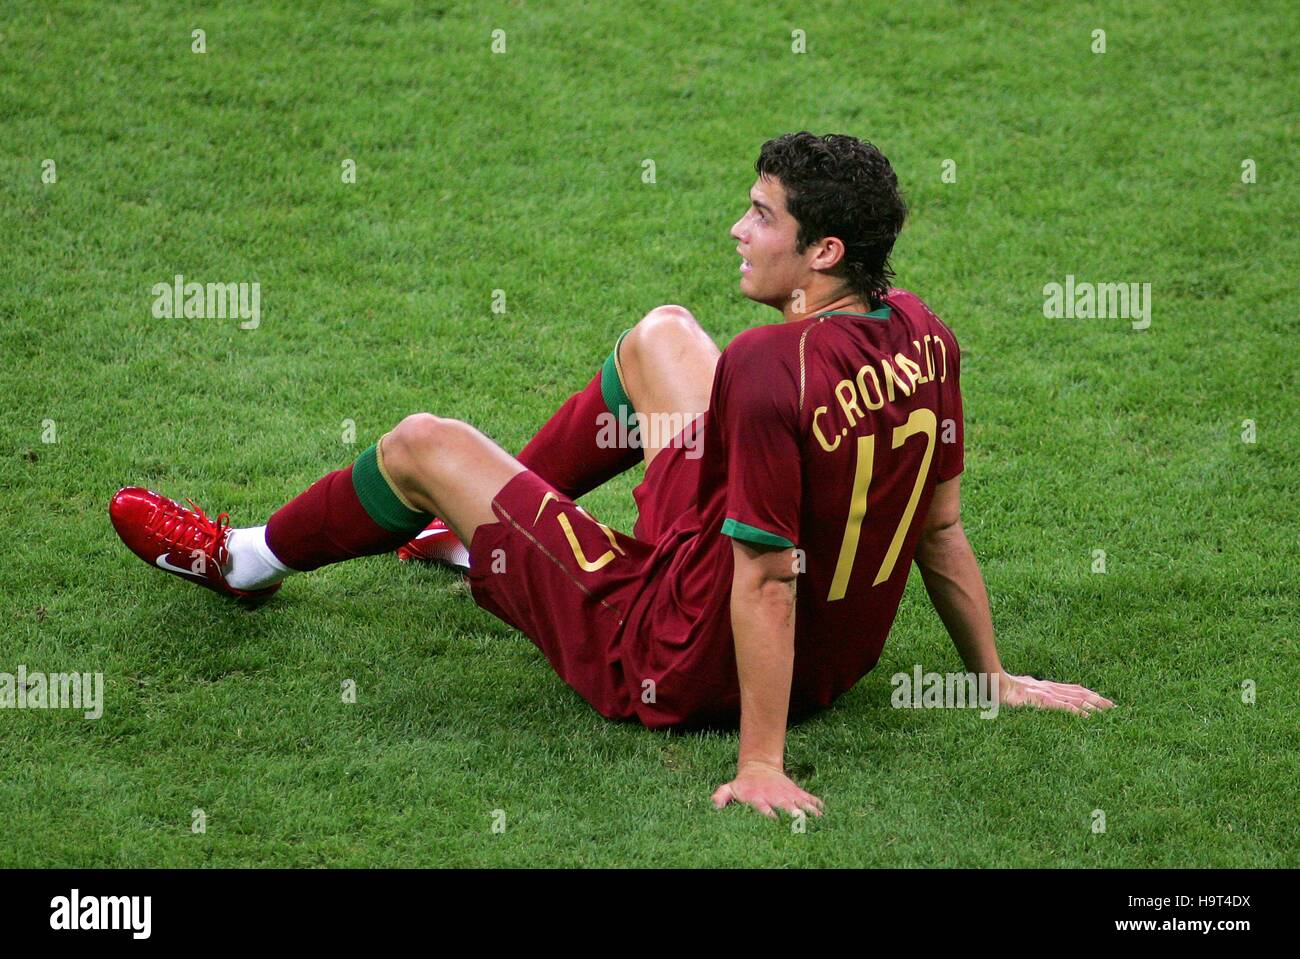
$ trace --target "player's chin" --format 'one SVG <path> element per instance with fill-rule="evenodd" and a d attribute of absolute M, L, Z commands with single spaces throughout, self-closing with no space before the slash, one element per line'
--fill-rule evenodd
<path fill-rule="evenodd" d="M 768 290 L 761 290 L 750 281 L 748 277 L 743 277 L 739 285 L 739 291 L 747 298 L 757 303 L 779 309 L 783 303 L 790 298 L 779 294 L 774 294 Z"/>

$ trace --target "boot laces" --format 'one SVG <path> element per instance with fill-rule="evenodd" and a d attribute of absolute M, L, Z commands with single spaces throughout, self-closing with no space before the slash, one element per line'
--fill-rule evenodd
<path fill-rule="evenodd" d="M 178 504 L 169 501 L 155 512 L 150 524 L 152 532 L 166 545 L 172 548 L 192 551 L 198 550 L 222 567 L 227 562 L 226 537 L 231 528 L 228 522 L 228 513 L 221 512 L 215 520 L 209 518 L 193 500 L 187 499 L 191 509 L 186 509 Z"/>

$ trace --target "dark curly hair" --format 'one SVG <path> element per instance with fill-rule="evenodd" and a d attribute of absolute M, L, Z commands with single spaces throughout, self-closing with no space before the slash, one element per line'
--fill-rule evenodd
<path fill-rule="evenodd" d="M 805 131 L 774 138 L 763 144 L 754 168 L 760 176 L 777 177 L 785 189 L 787 209 L 799 225 L 796 251 L 802 254 L 808 245 L 831 235 L 843 241 L 846 253 L 830 274 L 842 278 L 846 289 L 877 304 L 885 294 L 894 275 L 888 258 L 908 212 L 889 161 L 873 144 L 848 135 L 830 134 L 819 137 Z"/>

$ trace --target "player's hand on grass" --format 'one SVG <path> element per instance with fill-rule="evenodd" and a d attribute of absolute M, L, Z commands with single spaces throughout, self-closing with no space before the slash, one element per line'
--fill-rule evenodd
<path fill-rule="evenodd" d="M 1031 676 L 1013 676 L 1003 673 L 998 677 L 999 706 L 1031 706 L 1039 708 L 1067 710 L 1085 716 L 1090 716 L 1095 710 L 1114 707 L 1114 703 L 1099 694 L 1080 685 L 1061 683 L 1036 679 Z"/>
<path fill-rule="evenodd" d="M 803 812 L 821 816 L 824 808 L 822 801 L 799 787 L 779 768 L 765 763 L 747 762 L 738 771 L 736 778 L 718 788 L 712 797 L 715 808 L 721 809 L 733 801 L 750 806 L 772 819 L 779 818 L 776 809 L 783 809 L 793 815 Z"/>

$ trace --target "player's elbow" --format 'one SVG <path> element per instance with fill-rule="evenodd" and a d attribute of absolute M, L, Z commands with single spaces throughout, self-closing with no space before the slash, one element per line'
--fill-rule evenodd
<path fill-rule="evenodd" d="M 788 584 L 793 582 L 799 571 L 799 553 L 795 548 L 775 549 L 755 546 L 739 540 L 733 540 L 733 558 L 734 578 L 737 584 L 747 587 L 762 588 L 770 584 Z"/>
<path fill-rule="evenodd" d="M 935 525 L 928 525 L 923 531 L 919 540 L 915 555 L 915 562 L 923 568 L 930 568 L 941 557 L 956 549 L 967 548 L 964 530 L 959 518 L 954 517 Z"/>
<path fill-rule="evenodd" d="M 766 569 L 752 569 L 739 572 L 733 579 L 733 588 L 744 594 L 752 595 L 757 598 L 781 597 L 792 593 L 796 582 L 796 574 L 793 569 L 783 566 Z"/>
<path fill-rule="evenodd" d="M 754 592 L 758 599 L 765 605 L 787 606 L 793 603 L 796 589 L 796 578 L 792 575 L 786 576 L 782 575 L 764 578 L 756 585 Z"/>
<path fill-rule="evenodd" d="M 787 578 L 773 576 L 750 580 L 742 579 L 733 582 L 731 598 L 731 609 L 734 623 L 736 616 L 743 616 L 747 621 L 774 624 L 784 624 L 792 621 L 796 603 L 796 581 L 793 577 Z"/>
<path fill-rule="evenodd" d="M 797 552 L 793 549 L 781 550 L 760 549 L 737 540 L 734 546 L 734 571 L 732 589 L 732 601 L 744 607 L 784 610 L 793 605 L 798 568 Z"/>

